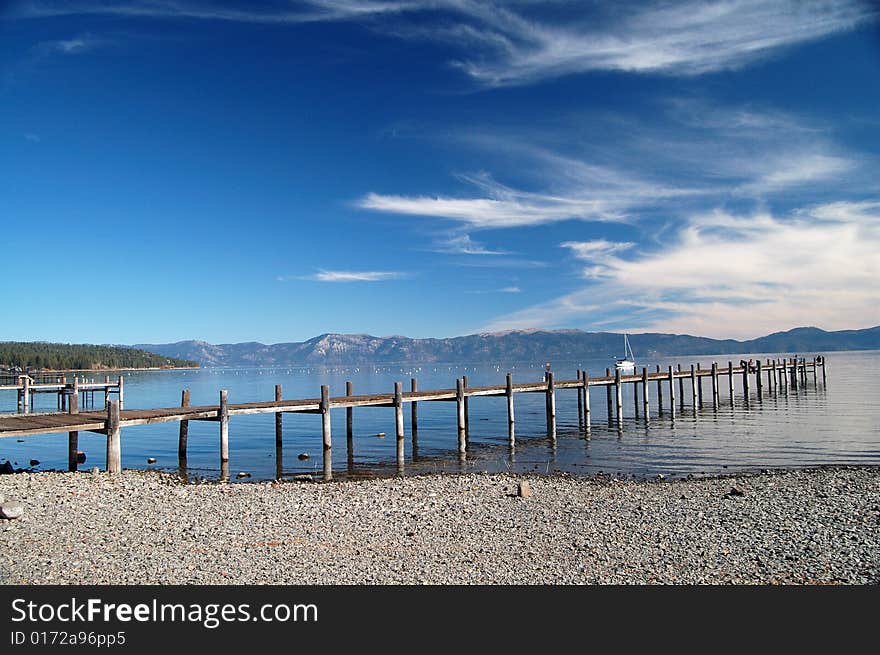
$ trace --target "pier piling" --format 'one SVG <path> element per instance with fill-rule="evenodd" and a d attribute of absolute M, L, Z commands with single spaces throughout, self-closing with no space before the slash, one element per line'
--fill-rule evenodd
<path fill-rule="evenodd" d="M 405 437 L 404 430 L 403 402 L 402 397 L 402 382 L 395 382 L 394 389 L 394 402 L 396 430 L 396 454 L 398 467 L 402 468 L 404 461 L 404 441 Z"/>
<path fill-rule="evenodd" d="M 78 463 L 78 439 L 79 431 L 68 431 L 68 471 L 77 471 Z M 68 403 L 69 413 L 76 413 L 74 406 Z"/>
<path fill-rule="evenodd" d="M 417 407 L 418 403 L 413 399 L 410 404 L 411 406 L 411 428 L 413 443 L 415 444 L 417 437 L 418 428 Z M 417 393 L 417 378 L 411 378 L 411 393 Z"/>
<path fill-rule="evenodd" d="M 322 451 L 323 473 L 323 478 L 326 482 L 332 479 L 332 438 L 329 385 L 321 385 L 320 411 L 322 418 L 322 437 L 323 447 Z"/>
<path fill-rule="evenodd" d="M 106 433 L 107 440 L 106 453 L 106 469 L 108 473 L 118 473 L 122 471 L 121 462 L 121 439 L 120 416 L 120 407 L 118 399 L 115 401 L 111 400 L 108 404 L 107 412 Z"/>
<path fill-rule="evenodd" d="M 456 384 L 457 423 L 458 435 L 458 452 L 463 455 L 466 451 L 466 428 L 464 402 L 464 395 L 463 380 L 457 377 Z"/>
<path fill-rule="evenodd" d="M 187 461 L 188 436 L 188 427 L 189 421 L 184 419 L 179 422 L 179 433 L 178 456 L 180 461 Z M 184 389 L 181 393 L 181 408 L 188 408 L 190 405 L 190 389 Z"/>
<path fill-rule="evenodd" d="M 712 385 L 713 408 L 717 410 L 719 405 L 719 389 L 718 370 L 718 366 L 717 362 L 713 362 L 711 367 Z"/>
<path fill-rule="evenodd" d="M 610 385 L 605 385 L 606 394 L 607 417 L 609 425 L 613 424 L 614 411 L 613 410 L 613 393 L 612 389 Z M 605 377 L 607 378 L 611 377 L 610 368 L 605 368 Z"/>
<path fill-rule="evenodd" d="M 220 457 L 221 463 L 229 461 L 229 445 L 228 422 L 229 418 L 228 405 L 228 390 L 220 390 L 220 400 L 218 418 L 220 425 Z"/>
<path fill-rule="evenodd" d="M 615 377 L 614 388 L 616 404 L 616 421 L 618 429 L 622 429 L 623 419 L 622 390 L 621 383 L 621 373 L 620 369 L 615 369 Z"/>
<path fill-rule="evenodd" d="M 590 386 L 588 371 L 584 370 L 582 373 L 582 387 L 584 406 L 584 416 L 585 430 L 588 434 L 591 430 L 591 418 L 589 386 Z"/>
<path fill-rule="evenodd" d="M 509 444 L 512 448 L 515 444 L 515 423 L 514 404 L 513 391 L 512 374 L 507 372 L 506 379 L 506 394 L 507 404 Z"/>

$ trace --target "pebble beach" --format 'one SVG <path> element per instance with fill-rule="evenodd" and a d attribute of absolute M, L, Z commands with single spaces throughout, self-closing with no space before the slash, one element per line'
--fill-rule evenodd
<path fill-rule="evenodd" d="M 779 471 L 701 479 L 641 481 L 605 477 L 525 476 L 502 474 L 435 475 L 321 483 L 300 482 L 187 484 L 174 475 L 147 471 L 12 474 L 0 476 L 0 503 L 22 512 L 18 518 L 0 520 L 0 584 L 831 584 L 862 585 L 880 582 L 880 467 L 842 467 Z"/>

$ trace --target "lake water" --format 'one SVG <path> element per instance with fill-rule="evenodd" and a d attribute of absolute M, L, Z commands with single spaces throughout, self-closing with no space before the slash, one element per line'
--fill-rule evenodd
<path fill-rule="evenodd" d="M 814 385 L 811 370 L 806 386 L 768 394 L 758 403 L 754 389 L 748 407 L 743 402 L 740 379 L 736 379 L 735 401 L 730 405 L 727 378 L 720 378 L 721 407 L 712 409 L 710 378 L 703 379 L 705 407 L 695 412 L 691 405 L 690 382 L 685 380 L 685 404 L 673 421 L 668 411 L 658 417 L 656 383 L 650 383 L 651 420 L 634 417 L 631 385 L 624 386 L 624 423 L 622 431 L 608 421 L 604 387 L 591 390 L 592 428 L 588 435 L 579 427 L 576 390 L 557 390 L 557 439 L 547 437 L 543 394 L 516 394 L 516 450 L 508 447 L 506 398 L 471 398 L 469 452 L 463 461 L 457 454 L 456 406 L 455 402 L 420 402 L 418 440 L 415 449 L 410 434 L 409 404 L 404 409 L 406 435 L 405 474 L 470 471 L 500 471 L 546 473 L 564 471 L 575 475 L 610 474 L 642 477 L 704 475 L 768 468 L 844 464 L 880 464 L 879 351 L 827 353 L 827 382 Z M 217 403 L 220 389 L 228 389 L 230 403 L 272 400 L 276 383 L 282 384 L 285 398 L 318 398 L 321 384 L 330 384 L 332 395 L 344 395 L 346 379 L 353 382 L 355 394 L 393 391 L 394 381 L 402 381 L 407 391 L 411 377 L 417 377 L 420 390 L 454 387 L 456 377 L 468 374 L 470 386 L 502 384 L 509 370 L 517 383 L 543 378 L 543 363 L 485 364 L 324 368 L 213 368 L 179 371 L 134 371 L 126 373 L 125 409 L 177 406 L 182 388 L 190 388 L 192 405 Z M 367 407 L 354 409 L 353 453 L 346 450 L 345 409 L 333 410 L 333 477 L 396 475 L 395 415 L 392 408 Z M 250 480 L 275 480 L 277 472 L 273 414 L 230 417 L 230 471 L 233 478 L 240 470 L 251 474 Z M 178 423 L 167 423 L 122 429 L 123 468 L 177 470 Z M 313 414 L 284 414 L 283 477 L 321 472 L 321 417 Z M 31 459 L 41 462 L 33 470 L 66 469 L 67 435 L 51 435 L 0 439 L 0 461 L 7 459 L 26 469 Z M 220 475 L 218 423 L 189 422 L 188 475 L 215 480 Z M 785 353 L 750 354 L 669 358 L 637 363 L 639 367 L 699 363 L 705 368 L 751 357 L 763 359 L 790 356 Z M 80 432 L 79 443 L 88 458 L 82 468 L 104 467 L 106 439 L 100 435 Z M 556 379 L 574 379 L 576 368 L 586 368 L 593 375 L 603 374 L 609 360 L 552 363 Z M 15 392 L 0 392 L 0 412 L 15 412 Z M 56 411 L 55 395 L 37 396 L 36 411 Z M 310 453 L 309 460 L 298 460 L 299 453 Z M 668 385 L 664 387 L 664 403 L 668 406 Z M 103 394 L 95 394 L 97 404 L 103 403 Z"/>

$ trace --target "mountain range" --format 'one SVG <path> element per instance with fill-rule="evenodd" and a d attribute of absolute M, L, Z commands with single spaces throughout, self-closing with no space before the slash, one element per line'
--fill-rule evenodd
<path fill-rule="evenodd" d="M 460 337 L 415 339 L 402 336 L 378 337 L 360 334 L 324 334 L 302 342 L 281 343 L 268 345 L 257 342 L 214 345 L 203 341 L 191 340 L 165 344 L 138 344 L 133 347 L 170 357 L 195 361 L 204 366 L 287 366 L 454 362 L 516 362 L 610 358 L 623 353 L 623 333 L 587 332 L 576 330 L 514 330 L 503 332 L 474 334 Z M 643 359 L 661 356 L 755 353 L 786 353 L 806 355 L 839 350 L 861 350 L 880 349 L 880 326 L 857 330 L 827 331 L 814 327 L 801 327 L 745 341 L 659 333 L 629 334 L 629 340 L 638 358 Z"/>

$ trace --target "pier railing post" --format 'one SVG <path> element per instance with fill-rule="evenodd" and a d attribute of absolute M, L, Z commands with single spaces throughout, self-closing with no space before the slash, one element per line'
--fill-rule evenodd
<path fill-rule="evenodd" d="M 189 421 L 184 419 L 179 422 L 179 439 L 178 454 L 179 460 L 184 461 L 187 459 L 188 436 L 188 425 Z M 181 408 L 187 408 L 190 406 L 190 389 L 183 389 L 181 395 Z"/>
<path fill-rule="evenodd" d="M 734 386 L 733 365 L 732 361 L 728 361 L 728 371 L 729 393 L 730 403 L 732 407 L 734 404 L 735 395 Z"/>
<path fill-rule="evenodd" d="M 220 390 L 220 401 L 218 415 L 220 426 L 220 458 L 221 464 L 225 463 L 229 461 L 228 419 L 229 421 L 228 406 L 228 390 Z"/>
<path fill-rule="evenodd" d="M 674 369 L 672 365 L 669 365 L 668 370 L 668 376 L 670 399 L 670 414 L 672 419 L 674 420 L 676 416 L 676 408 L 675 385 Z"/>
<path fill-rule="evenodd" d="M 459 453 L 466 453 L 466 433 L 465 422 L 464 393 L 463 380 L 460 378 L 456 378 L 456 394 L 457 416 L 458 444 L 458 449 Z"/>
<path fill-rule="evenodd" d="M 73 381 L 71 394 L 69 400 L 70 413 L 79 413 L 79 380 L 78 376 L 75 376 Z"/>
<path fill-rule="evenodd" d="M 817 361 L 816 357 L 812 357 L 812 371 L 813 377 L 814 387 L 817 386 Z"/>
<path fill-rule="evenodd" d="M 658 374 L 656 382 L 657 382 L 657 393 L 658 415 L 662 415 L 664 410 L 663 409 L 663 381 L 660 376 L 661 368 L 659 364 L 656 367 L 656 373 Z"/>
<path fill-rule="evenodd" d="M 646 367 L 642 367 L 643 406 L 644 416 L 646 421 L 650 421 L 649 400 L 649 393 L 648 372 Z"/>
<path fill-rule="evenodd" d="M 347 439 L 350 443 L 353 438 L 353 407 L 348 407 L 346 410 L 346 433 Z M 351 381 L 346 381 L 346 390 L 345 394 L 348 398 L 353 395 L 353 387 Z"/>
<path fill-rule="evenodd" d="M 583 389 L 580 385 L 577 389 L 577 403 L 579 423 L 579 426 L 582 420 L 583 416 L 583 399 L 582 395 Z M 577 369 L 576 374 L 576 378 L 579 383 L 582 378 L 582 373 L 581 369 Z"/>
<path fill-rule="evenodd" d="M 613 420 L 613 400 L 612 398 L 613 394 L 612 390 L 611 385 L 606 383 L 605 386 L 606 396 L 607 418 L 610 425 Z M 605 378 L 611 378 L 610 368 L 606 367 L 605 372 Z"/>
<path fill-rule="evenodd" d="M 78 431 L 70 431 L 68 434 L 68 471 L 76 471 L 78 464 Z M 77 413 L 78 407 L 76 404 L 71 403 L 67 403 L 68 412 L 72 414 Z"/>
<path fill-rule="evenodd" d="M 283 412 L 276 412 L 274 416 L 275 418 L 275 439 L 276 449 L 282 448 L 283 444 Z M 282 384 L 276 384 L 274 388 L 274 398 L 275 402 L 281 402 L 283 398 Z"/>
<path fill-rule="evenodd" d="M 413 399 L 410 404 L 411 408 L 411 429 L 413 441 L 415 442 L 417 435 L 418 429 L 417 406 L 418 403 Z M 417 392 L 417 378 L 411 378 L 411 392 L 413 393 Z"/>
<path fill-rule="evenodd" d="M 822 355 L 821 363 L 822 369 L 822 375 L 823 385 L 825 385 L 826 381 L 826 356 Z"/>
<path fill-rule="evenodd" d="M 124 407 L 124 378 L 121 374 L 118 377 L 117 389 L 118 387 L 118 397 L 120 412 Z"/>
<path fill-rule="evenodd" d="M 104 407 L 106 411 L 106 409 L 109 399 L 109 389 L 111 385 L 110 376 L 106 374 L 104 381 L 104 389 L 103 387 L 104 395 Z"/>
<path fill-rule="evenodd" d="M 682 367 L 680 363 L 678 363 L 677 366 L 678 381 L 679 391 L 679 400 L 680 408 L 683 412 L 685 406 L 684 391 L 684 377 L 682 374 Z"/>
<path fill-rule="evenodd" d="M 763 390 L 762 367 L 761 360 L 757 358 L 756 363 L 756 391 L 759 402 L 763 400 L 763 395 L 762 397 Z"/>
<path fill-rule="evenodd" d="M 118 401 L 109 401 L 107 410 L 106 433 L 107 440 L 106 453 L 106 469 L 108 473 L 118 473 L 122 471 L 121 462 L 121 439 L 120 416 L 120 405 Z"/>
<path fill-rule="evenodd" d="M 554 375 L 552 371 L 547 371 L 547 378 L 546 404 L 547 416 L 547 427 L 548 435 L 555 439 L 556 434 L 556 401 Z"/>
<path fill-rule="evenodd" d="M 717 362 L 713 362 L 711 371 L 712 377 L 713 408 L 717 409 L 719 404 L 719 389 L 718 370 L 718 366 Z"/>
<path fill-rule="evenodd" d="M 701 365 L 699 362 L 696 366 L 697 381 L 698 399 L 700 407 L 701 409 L 704 405 L 703 398 L 703 379 Z"/>
<path fill-rule="evenodd" d="M 697 389 L 696 376 L 694 364 L 690 364 L 691 393 L 692 391 L 692 403 L 695 414 L 697 413 L 698 405 Z"/>
<path fill-rule="evenodd" d="M 584 416 L 585 430 L 590 433 L 591 427 L 591 418 L 590 414 L 591 412 L 590 408 L 589 377 L 587 370 L 582 370 L 582 385 L 584 405 Z"/>
<path fill-rule="evenodd" d="M 615 380 L 614 384 L 615 388 L 616 412 L 616 421 L 618 429 L 622 429 L 623 421 L 622 391 L 621 384 L 621 372 L 618 367 L 615 371 Z"/>
<path fill-rule="evenodd" d="M 23 413 L 28 414 L 30 411 L 30 377 L 26 374 L 22 379 L 22 401 Z"/>
<path fill-rule="evenodd" d="M 404 460 L 404 441 L 405 437 L 404 430 L 403 404 L 402 395 L 402 382 L 395 382 L 394 387 L 394 402 L 395 414 L 396 436 L 396 450 L 397 464 L 399 468 L 403 466 Z"/>
<path fill-rule="evenodd" d="M 514 407 L 512 373 L 507 373 L 506 380 L 506 393 L 507 403 L 508 421 L 509 443 L 511 447 L 515 445 L 515 420 Z"/>
<path fill-rule="evenodd" d="M 463 388 L 465 392 L 464 401 L 464 411 L 465 427 L 466 437 L 469 436 L 469 399 L 466 393 L 468 386 L 468 375 L 463 375 L 462 380 Z"/>
<path fill-rule="evenodd" d="M 636 418 L 638 418 L 640 413 L 639 401 L 638 390 L 639 382 L 634 380 L 633 385 L 633 394 L 634 416 Z M 633 374 L 636 374 L 634 368 Z"/>
<path fill-rule="evenodd" d="M 322 418 L 322 437 L 323 447 L 322 451 L 323 473 L 323 478 L 326 482 L 332 479 L 332 442 L 331 419 L 329 385 L 321 385 L 321 391 L 320 410 Z"/>
<path fill-rule="evenodd" d="M 743 390 L 744 400 L 746 405 L 750 404 L 750 390 L 749 367 L 748 362 L 744 362 L 742 368 L 743 368 L 742 377 Z"/>
<path fill-rule="evenodd" d="M 770 363 L 770 373 L 772 381 L 771 388 L 774 395 L 776 394 L 778 386 L 778 374 L 776 361 L 775 357 Z"/>

